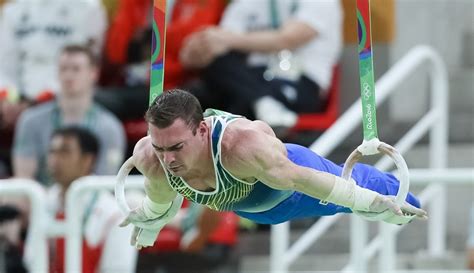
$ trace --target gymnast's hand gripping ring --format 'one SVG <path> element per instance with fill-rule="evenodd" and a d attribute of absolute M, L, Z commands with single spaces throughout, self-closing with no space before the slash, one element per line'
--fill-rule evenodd
<path fill-rule="evenodd" d="M 349 182 L 351 177 L 352 171 L 354 166 L 363 156 L 381 153 L 388 155 L 393 160 L 399 171 L 399 177 L 400 183 L 398 192 L 395 198 L 395 202 L 401 207 L 407 196 L 409 189 L 409 174 L 407 164 L 399 152 L 393 147 L 375 138 L 369 141 L 365 141 L 350 154 L 345 163 L 341 177 Z M 372 221 L 385 220 L 394 216 L 391 211 L 388 210 L 381 213 L 357 211 L 353 212 L 367 220 Z M 401 225 L 409 222 L 415 217 L 411 215 L 405 215 L 403 216 L 397 216 Z"/>

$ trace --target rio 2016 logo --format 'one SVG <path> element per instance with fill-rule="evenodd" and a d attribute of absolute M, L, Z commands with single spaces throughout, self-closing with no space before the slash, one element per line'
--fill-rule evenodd
<path fill-rule="evenodd" d="M 366 112 L 365 117 L 366 123 L 366 127 L 368 130 L 372 130 L 373 128 L 372 111 L 372 106 L 371 104 L 367 104 L 366 107 Z"/>
<path fill-rule="evenodd" d="M 364 82 L 363 85 L 362 91 L 364 99 L 367 100 L 372 96 L 371 88 L 369 84 L 366 82 Z"/>
<path fill-rule="evenodd" d="M 364 82 L 362 86 L 362 95 L 364 100 L 369 102 L 365 105 L 365 118 L 366 122 L 365 123 L 366 129 L 371 130 L 373 129 L 374 121 L 372 118 L 372 105 L 370 102 L 371 97 L 373 96 L 372 93 L 371 86 L 366 82 Z"/>

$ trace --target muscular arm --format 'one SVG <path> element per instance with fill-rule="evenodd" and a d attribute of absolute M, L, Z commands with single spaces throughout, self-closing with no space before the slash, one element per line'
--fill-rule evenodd
<path fill-rule="evenodd" d="M 133 152 L 133 158 L 135 167 L 146 177 L 145 182 L 145 191 L 148 197 L 154 202 L 160 204 L 166 204 L 171 202 L 176 197 L 177 193 L 172 189 L 168 183 L 162 168 L 152 149 L 150 137 L 143 137 L 136 145 Z"/>
<path fill-rule="evenodd" d="M 306 23 L 299 21 L 287 21 L 280 29 L 242 33 L 235 33 L 228 38 L 229 48 L 234 50 L 246 52 L 261 52 L 265 53 L 279 51 L 285 49 L 293 50 L 309 42 L 317 36 L 316 30 Z"/>
<path fill-rule="evenodd" d="M 295 190 L 316 198 L 353 209 L 372 212 L 374 201 L 379 194 L 375 192 L 362 188 L 353 183 L 344 180 L 332 174 L 297 165 L 288 159 L 286 148 L 281 141 L 276 138 L 268 125 L 262 122 L 248 122 L 248 124 L 237 124 L 227 137 L 226 151 L 223 157 L 224 163 L 231 172 L 245 179 L 256 178 L 272 188 L 284 190 Z M 388 208 L 384 207 L 378 208 L 381 212 Z M 384 203 L 384 198 L 378 198 Z"/>
<path fill-rule="evenodd" d="M 296 21 L 289 21 L 277 30 L 269 30 L 253 32 L 245 32 L 241 33 L 229 31 L 220 27 L 211 27 L 191 35 L 186 40 L 180 54 L 180 59 L 185 67 L 204 67 L 217 57 L 231 50 L 246 52 L 258 52 L 265 53 L 276 52 L 285 49 L 295 49 L 307 43 L 311 40 L 316 37 L 317 33 L 313 28 L 304 22 Z"/>
<path fill-rule="evenodd" d="M 284 190 L 295 190 L 310 196 L 352 209 L 356 211 L 364 211 L 379 213 L 389 210 L 394 215 L 383 220 L 392 223 L 403 223 L 412 218 L 402 219 L 404 213 L 426 219 L 426 211 L 417 208 L 405 202 L 399 205 L 395 202 L 395 198 L 388 197 L 371 190 L 360 187 L 353 181 L 347 181 L 332 174 L 297 165 L 288 159 L 286 148 L 278 139 L 271 134 L 266 132 L 268 125 L 254 123 L 235 129 L 227 138 L 227 142 L 223 151 L 223 163 L 231 173 L 243 179 L 249 180 L 256 178 L 272 188 Z"/>
<path fill-rule="evenodd" d="M 330 193 L 334 186 L 336 177 L 330 173 L 321 172 L 305 167 L 299 166 L 290 161 L 287 157 L 286 149 L 283 143 L 275 137 L 268 134 L 263 134 L 255 130 L 251 129 L 242 131 L 239 138 L 233 147 L 232 152 L 233 156 L 228 168 L 232 172 L 242 177 L 254 177 L 273 188 L 283 190 L 296 190 L 319 199 L 326 199 Z"/>

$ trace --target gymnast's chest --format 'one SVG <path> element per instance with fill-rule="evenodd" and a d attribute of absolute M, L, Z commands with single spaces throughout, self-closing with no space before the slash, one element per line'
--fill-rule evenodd
<path fill-rule="evenodd" d="M 201 178 L 187 179 L 184 181 L 189 187 L 197 191 L 204 192 L 211 192 L 215 191 L 217 183 L 216 180 L 215 176 L 213 177 L 205 178 Z"/>

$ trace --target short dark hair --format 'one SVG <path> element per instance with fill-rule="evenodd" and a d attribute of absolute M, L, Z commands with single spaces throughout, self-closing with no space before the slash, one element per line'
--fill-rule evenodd
<path fill-rule="evenodd" d="M 177 119 L 181 118 L 193 131 L 194 134 L 200 122 L 204 120 L 201 106 L 197 98 L 187 91 L 179 89 L 174 89 L 164 92 L 155 99 L 145 114 L 145 118 L 147 122 L 159 128 L 165 128 L 169 126 Z"/>
<path fill-rule="evenodd" d="M 89 60 L 91 65 L 94 66 L 98 66 L 99 62 L 99 60 L 90 47 L 88 46 L 77 44 L 71 44 L 63 47 L 61 51 L 61 55 L 64 54 L 71 54 L 78 53 L 86 55 Z"/>
<path fill-rule="evenodd" d="M 97 154 L 98 156 L 100 146 L 97 137 L 89 130 L 85 128 L 74 126 L 66 126 L 68 127 L 63 127 L 55 130 L 52 135 L 51 139 L 57 136 L 70 137 L 77 139 L 82 154 L 90 154 L 97 158 Z"/>

